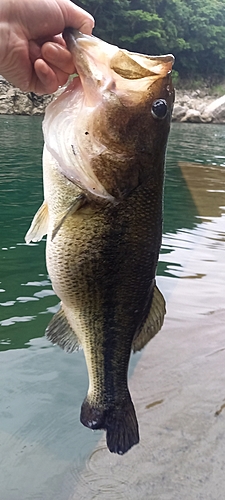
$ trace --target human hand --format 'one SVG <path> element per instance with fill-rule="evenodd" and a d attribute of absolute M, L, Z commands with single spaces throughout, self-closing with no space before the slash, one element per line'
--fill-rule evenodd
<path fill-rule="evenodd" d="M 67 82 L 69 74 L 74 73 L 75 69 L 71 54 L 67 49 L 61 34 L 65 27 L 71 26 L 87 34 L 91 34 L 94 24 L 92 16 L 68 0 L 0 0 L 0 73 L 14 85 L 27 92 L 32 91 L 39 94 L 52 93 Z"/>

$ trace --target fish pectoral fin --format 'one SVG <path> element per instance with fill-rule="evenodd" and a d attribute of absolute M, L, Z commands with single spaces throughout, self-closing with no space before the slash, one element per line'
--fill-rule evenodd
<path fill-rule="evenodd" d="M 67 352 L 71 352 L 79 350 L 81 346 L 76 334 L 70 325 L 65 315 L 62 304 L 59 310 L 53 317 L 46 329 L 45 334 L 48 340 L 50 340 L 53 344 L 57 344 L 63 349 Z"/>
<path fill-rule="evenodd" d="M 60 220 L 54 229 L 53 229 L 51 238 L 52 242 L 59 230 L 65 221 L 68 216 L 73 214 L 77 211 L 85 204 L 86 200 L 86 196 L 82 193 L 81 192 L 71 204 L 67 210 L 63 213 L 60 219 Z"/>
<path fill-rule="evenodd" d="M 32 241 L 36 242 L 41 240 L 44 235 L 47 234 L 48 230 L 48 223 L 49 219 L 48 212 L 48 206 L 45 200 L 35 215 L 28 231 L 26 234 L 25 239 L 26 243 L 30 243 Z"/>
<path fill-rule="evenodd" d="M 133 352 L 139 351 L 156 335 L 163 325 L 164 319 L 166 313 L 165 300 L 162 294 L 155 284 L 153 293 L 153 297 L 149 313 L 145 322 L 140 332 L 136 338 L 134 338 L 132 345 Z"/>

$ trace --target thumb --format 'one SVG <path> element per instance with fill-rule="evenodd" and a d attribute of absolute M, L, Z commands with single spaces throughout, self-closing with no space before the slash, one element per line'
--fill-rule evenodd
<path fill-rule="evenodd" d="M 95 24 L 94 17 L 93 19 L 92 15 L 73 3 L 69 0 L 58 0 L 60 6 L 64 16 L 65 27 L 72 27 L 80 31 L 85 34 L 91 35 L 93 29 Z"/>

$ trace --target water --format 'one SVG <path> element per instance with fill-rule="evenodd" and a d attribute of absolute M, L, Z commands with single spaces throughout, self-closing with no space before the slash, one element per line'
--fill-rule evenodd
<path fill-rule="evenodd" d="M 115 457 L 106 452 L 104 444 L 98 445 L 102 432 L 92 433 L 79 423 L 80 406 L 87 389 L 87 374 L 82 352 L 68 355 L 44 340 L 44 331 L 57 306 L 58 300 L 53 291 L 46 271 L 44 255 L 45 242 L 25 246 L 24 237 L 33 216 L 42 202 L 42 177 L 41 162 L 42 146 L 41 117 L 0 116 L 0 205 L 0 355 L 1 367 L 0 390 L 0 440 L 1 500 L 54 500 L 68 500 L 72 498 L 115 498 L 147 498 L 142 487 L 135 488 L 135 477 L 126 464 L 127 475 L 121 480 Z M 158 282 L 167 300 L 168 310 L 167 320 L 174 330 L 185 321 L 198 321 L 203 315 L 223 309 L 224 284 L 225 196 L 224 192 L 225 162 L 225 126 L 207 125 L 173 124 L 169 142 L 165 194 L 164 236 L 158 269 Z M 98 454 L 103 453 L 105 463 L 112 468 L 115 484 L 98 476 L 101 467 L 94 451 L 97 445 Z M 147 464 L 143 439 L 142 443 L 121 459 L 126 461 L 133 456 Z M 164 335 L 167 326 L 152 344 L 153 353 L 158 342 L 161 348 L 157 354 L 157 360 L 164 359 Z M 141 373 L 147 350 L 141 358 L 135 355 L 132 360 L 131 372 Z M 160 389 L 158 401 L 164 400 L 168 391 L 166 382 Z M 133 399 L 138 406 L 138 394 L 143 392 L 143 386 L 135 395 L 135 375 Z M 179 336 L 174 343 L 174 352 L 180 348 L 182 340 Z M 138 412 L 140 419 L 145 415 L 141 406 Z M 155 498 L 164 498 L 161 490 Z M 128 482 L 133 485 L 128 496 Z M 172 491 L 166 498 L 175 499 Z M 145 423 L 139 423 L 144 434 Z M 197 339 L 190 334 L 194 346 Z M 176 382 L 168 390 L 173 392 Z M 93 489 L 93 477 L 97 478 Z M 158 435 L 155 428 L 153 437 Z M 137 477 L 140 484 L 142 475 Z"/>

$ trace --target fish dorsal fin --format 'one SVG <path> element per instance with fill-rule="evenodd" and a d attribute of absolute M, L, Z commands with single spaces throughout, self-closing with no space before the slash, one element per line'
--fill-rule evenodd
<path fill-rule="evenodd" d="M 65 221 L 68 216 L 72 215 L 84 205 L 86 201 L 86 196 L 82 193 L 77 196 L 77 197 L 65 211 L 64 214 L 63 212 L 58 223 L 53 230 L 51 240 L 53 240 L 61 227 Z"/>
<path fill-rule="evenodd" d="M 25 239 L 26 243 L 30 243 L 32 241 L 36 242 L 41 240 L 43 236 L 47 234 L 48 230 L 48 221 L 49 223 L 48 209 L 47 202 L 46 204 L 45 200 L 35 215 L 32 222 L 30 227 L 25 237 Z"/>
<path fill-rule="evenodd" d="M 67 352 L 71 352 L 79 350 L 80 346 L 80 343 L 74 331 L 70 325 L 65 315 L 62 304 L 61 305 L 59 311 L 54 315 L 47 328 L 45 333 L 48 340 L 50 340 L 53 344 L 57 344 L 63 349 Z"/>
<path fill-rule="evenodd" d="M 165 300 L 162 294 L 155 284 L 153 293 L 153 297 L 149 313 L 145 322 L 140 332 L 136 338 L 134 338 L 132 346 L 133 352 L 139 351 L 156 335 L 161 328 L 164 321 L 164 317 L 166 313 Z"/>

